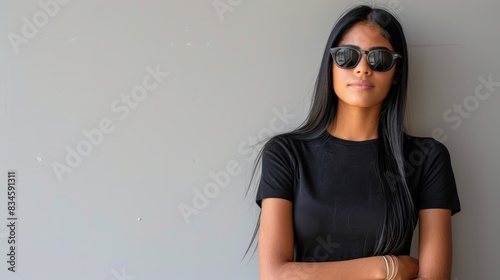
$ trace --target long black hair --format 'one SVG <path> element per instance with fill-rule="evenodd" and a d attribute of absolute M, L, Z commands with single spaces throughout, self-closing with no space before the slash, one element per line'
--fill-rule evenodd
<path fill-rule="evenodd" d="M 310 111 L 304 122 L 296 129 L 291 132 L 283 134 L 293 139 L 306 140 L 313 140 L 322 137 L 336 115 L 338 107 L 338 98 L 333 88 L 332 75 L 332 58 L 330 52 L 331 48 L 337 46 L 347 32 L 355 25 L 359 23 L 365 23 L 380 27 L 376 32 L 380 32 L 389 41 L 395 51 L 402 56 L 397 62 L 392 85 L 382 105 L 379 118 L 378 129 L 378 162 L 380 183 L 385 200 L 385 215 L 382 230 L 379 235 L 372 255 L 394 254 L 400 250 L 407 239 L 411 238 L 417 218 L 415 207 L 405 179 L 405 172 L 403 156 L 403 141 L 405 134 L 404 122 L 408 75 L 408 56 L 406 40 L 401 25 L 392 14 L 383 9 L 361 5 L 353 8 L 343 14 L 336 23 L 328 39 L 324 52 L 319 72 L 317 77 Z M 257 158 L 253 170 L 249 188 L 257 181 L 256 176 L 263 151 L 266 147 L 267 143 L 260 152 Z M 249 252 L 251 246 L 255 241 L 260 223 L 258 221 L 253 236 L 245 254 Z"/>

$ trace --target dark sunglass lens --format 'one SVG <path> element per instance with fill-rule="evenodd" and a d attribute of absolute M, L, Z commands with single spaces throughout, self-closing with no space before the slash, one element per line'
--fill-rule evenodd
<path fill-rule="evenodd" d="M 344 68 L 354 68 L 359 60 L 359 54 L 356 50 L 348 48 L 341 48 L 335 52 L 335 61 L 339 67 Z"/>
<path fill-rule="evenodd" d="M 393 55 L 389 52 L 385 50 L 374 50 L 376 51 L 371 51 L 368 55 L 368 62 L 373 70 L 380 71 L 386 71 L 390 69 L 393 63 Z"/>

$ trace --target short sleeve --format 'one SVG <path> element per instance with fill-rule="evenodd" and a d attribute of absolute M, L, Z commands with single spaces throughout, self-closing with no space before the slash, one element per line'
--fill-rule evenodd
<path fill-rule="evenodd" d="M 418 210 L 434 208 L 440 208 L 449 209 L 452 211 L 452 215 L 460 211 L 461 209 L 457 188 L 453 171 L 449 152 L 443 144 L 437 141 L 433 140 L 434 144 L 424 166 L 421 184 L 419 188 L 418 206 Z"/>
<path fill-rule="evenodd" d="M 261 176 L 256 198 L 256 203 L 261 207 L 262 198 L 281 198 L 293 201 L 294 195 L 294 170 L 290 148 L 285 139 L 279 138 L 272 138 L 264 147 L 262 157 L 262 169 Z"/>

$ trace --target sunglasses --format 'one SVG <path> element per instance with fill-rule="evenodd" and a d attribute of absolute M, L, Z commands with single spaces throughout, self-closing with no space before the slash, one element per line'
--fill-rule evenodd
<path fill-rule="evenodd" d="M 362 54 L 366 54 L 367 63 L 372 70 L 380 72 L 384 72 L 390 70 L 393 66 L 398 58 L 402 58 L 402 56 L 397 53 L 383 48 L 375 49 L 367 51 L 348 46 L 343 46 L 339 47 L 336 47 L 329 49 L 335 64 L 339 67 L 343 69 L 351 69 L 357 66 L 361 60 Z"/>

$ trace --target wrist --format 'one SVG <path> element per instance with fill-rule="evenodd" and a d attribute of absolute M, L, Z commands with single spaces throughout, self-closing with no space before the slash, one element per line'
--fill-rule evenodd
<path fill-rule="evenodd" d="M 375 274 L 374 277 L 376 279 L 386 280 L 387 278 L 387 272 L 388 268 L 387 259 L 384 257 L 386 256 L 377 256 L 376 259 L 376 264 L 377 264 L 375 272 L 376 272 L 376 276 Z"/>
<path fill-rule="evenodd" d="M 387 280 L 395 280 L 398 274 L 399 266 L 398 259 L 393 255 L 383 255 L 385 256 L 381 256 L 383 263 L 384 261 L 385 273 L 382 279 Z"/>

